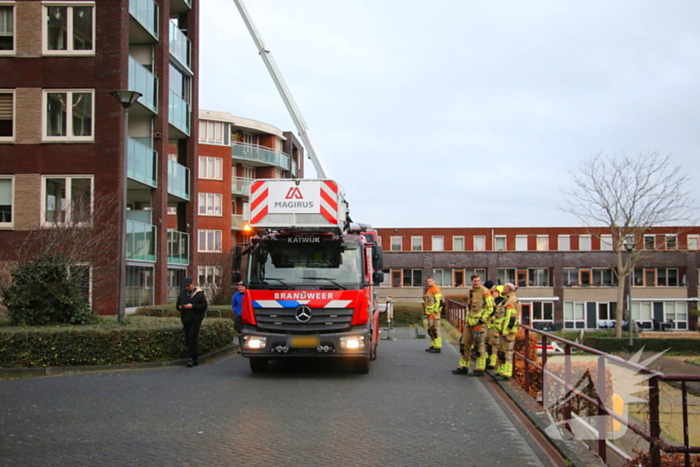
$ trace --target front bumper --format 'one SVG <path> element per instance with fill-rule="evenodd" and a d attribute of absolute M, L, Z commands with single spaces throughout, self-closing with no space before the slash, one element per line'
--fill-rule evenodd
<path fill-rule="evenodd" d="M 243 330 L 240 336 L 241 354 L 245 357 L 259 357 L 274 358 L 297 357 L 363 357 L 369 355 L 371 346 L 371 336 L 365 327 L 360 329 L 337 333 L 303 335 L 259 332 L 254 330 Z"/>

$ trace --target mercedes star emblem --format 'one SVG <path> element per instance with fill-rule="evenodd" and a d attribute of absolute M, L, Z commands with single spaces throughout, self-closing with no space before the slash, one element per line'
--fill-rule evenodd
<path fill-rule="evenodd" d="M 304 323 L 308 322 L 311 318 L 311 309 L 307 306 L 300 306 L 296 309 L 295 314 L 296 320 L 299 322 Z"/>

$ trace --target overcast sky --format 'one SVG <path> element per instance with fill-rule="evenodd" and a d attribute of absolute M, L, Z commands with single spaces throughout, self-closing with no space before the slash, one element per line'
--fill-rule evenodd
<path fill-rule="evenodd" d="M 700 201 L 700 2 L 644 0 L 610 1 L 328 0 L 244 0 L 247 7 L 306 121 L 328 176 L 344 186 L 353 219 L 380 227 L 420 227 L 579 226 L 581 221 L 561 211 L 562 193 L 580 162 L 601 151 L 632 154 L 654 150 L 672 154 L 673 163 L 683 166 L 693 178 L 692 197 Z M 283 130 L 297 131 L 232 0 L 201 0 L 200 107 L 266 122 Z M 316 177 L 310 160 L 306 160 L 307 177 Z"/>

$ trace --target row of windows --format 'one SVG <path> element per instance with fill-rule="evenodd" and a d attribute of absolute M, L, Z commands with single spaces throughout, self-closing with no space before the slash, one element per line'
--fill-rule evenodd
<path fill-rule="evenodd" d="M 68 3 L 57 5 L 46 2 L 43 8 L 42 35 L 42 50 L 45 55 L 95 55 L 95 10 L 93 2 Z M 0 4 L 0 55 L 13 55 L 16 51 L 16 17 L 14 4 Z"/>
<path fill-rule="evenodd" d="M 664 235 L 644 235 L 644 249 L 663 249 L 672 250 L 678 248 L 678 236 L 674 233 Z M 536 235 L 535 251 L 550 251 L 550 235 Z M 558 235 L 556 251 L 571 251 L 571 235 Z M 578 251 L 592 251 L 592 235 L 578 235 Z M 528 251 L 528 235 L 515 235 L 515 251 Z M 473 240 L 473 251 L 486 251 L 486 235 L 474 235 Z M 494 240 L 494 251 L 507 251 L 507 235 L 495 235 Z M 424 251 L 424 236 L 411 236 L 410 251 Z M 600 235 L 600 251 L 613 251 L 612 235 Z M 390 251 L 403 251 L 403 236 L 390 236 Z M 444 236 L 431 236 L 431 251 L 444 251 Z M 452 251 L 465 251 L 465 236 L 452 236 Z M 700 234 L 687 235 L 687 249 L 692 250 L 697 250 L 700 239 Z"/>
<path fill-rule="evenodd" d="M 676 329 L 688 329 L 688 305 L 685 301 L 665 302 L 649 302 L 632 302 L 632 319 L 648 329 L 654 329 L 654 322 L 665 323 L 665 328 Z M 588 329 L 609 328 L 614 326 L 616 307 L 616 302 L 564 302 L 564 328 L 571 329 Z"/>

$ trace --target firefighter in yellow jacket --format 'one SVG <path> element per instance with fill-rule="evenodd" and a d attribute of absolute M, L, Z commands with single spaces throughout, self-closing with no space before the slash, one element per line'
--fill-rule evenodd
<path fill-rule="evenodd" d="M 427 285 L 428 289 L 424 297 L 424 314 L 428 321 L 428 334 L 431 339 L 431 346 L 425 350 L 431 353 L 441 353 L 442 341 L 440 331 L 440 325 L 442 297 L 441 289 L 435 283 L 433 278 L 427 278 Z"/>
<path fill-rule="evenodd" d="M 487 369 L 495 369 L 498 363 L 498 358 L 497 353 L 500 343 L 500 334 L 495 322 L 497 316 L 502 313 L 502 309 L 506 301 L 503 284 L 494 286 L 492 281 L 488 280 L 484 285 L 490 289 L 494 302 L 494 311 L 487 325 L 488 328 L 486 336 L 487 362 Z"/>
<path fill-rule="evenodd" d="M 469 307 L 466 313 L 464 329 L 460 345 L 461 358 L 456 369 L 451 372 L 455 374 L 467 374 L 471 376 L 483 376 L 486 367 L 487 359 L 485 340 L 488 323 L 494 310 L 494 302 L 490 291 L 482 285 L 480 276 L 474 273 L 471 277 L 472 283 L 472 288 L 469 293 Z M 469 364 L 472 345 L 476 346 L 476 353 L 473 372 L 469 373 Z"/>
<path fill-rule="evenodd" d="M 501 308 L 493 323 L 499 334 L 499 348 L 498 353 L 499 365 L 497 368 L 495 379 L 511 379 L 513 372 L 513 351 L 514 343 L 518 327 L 518 322 L 521 312 L 521 305 L 515 293 L 515 286 L 511 283 L 504 284 L 505 303 Z"/>

